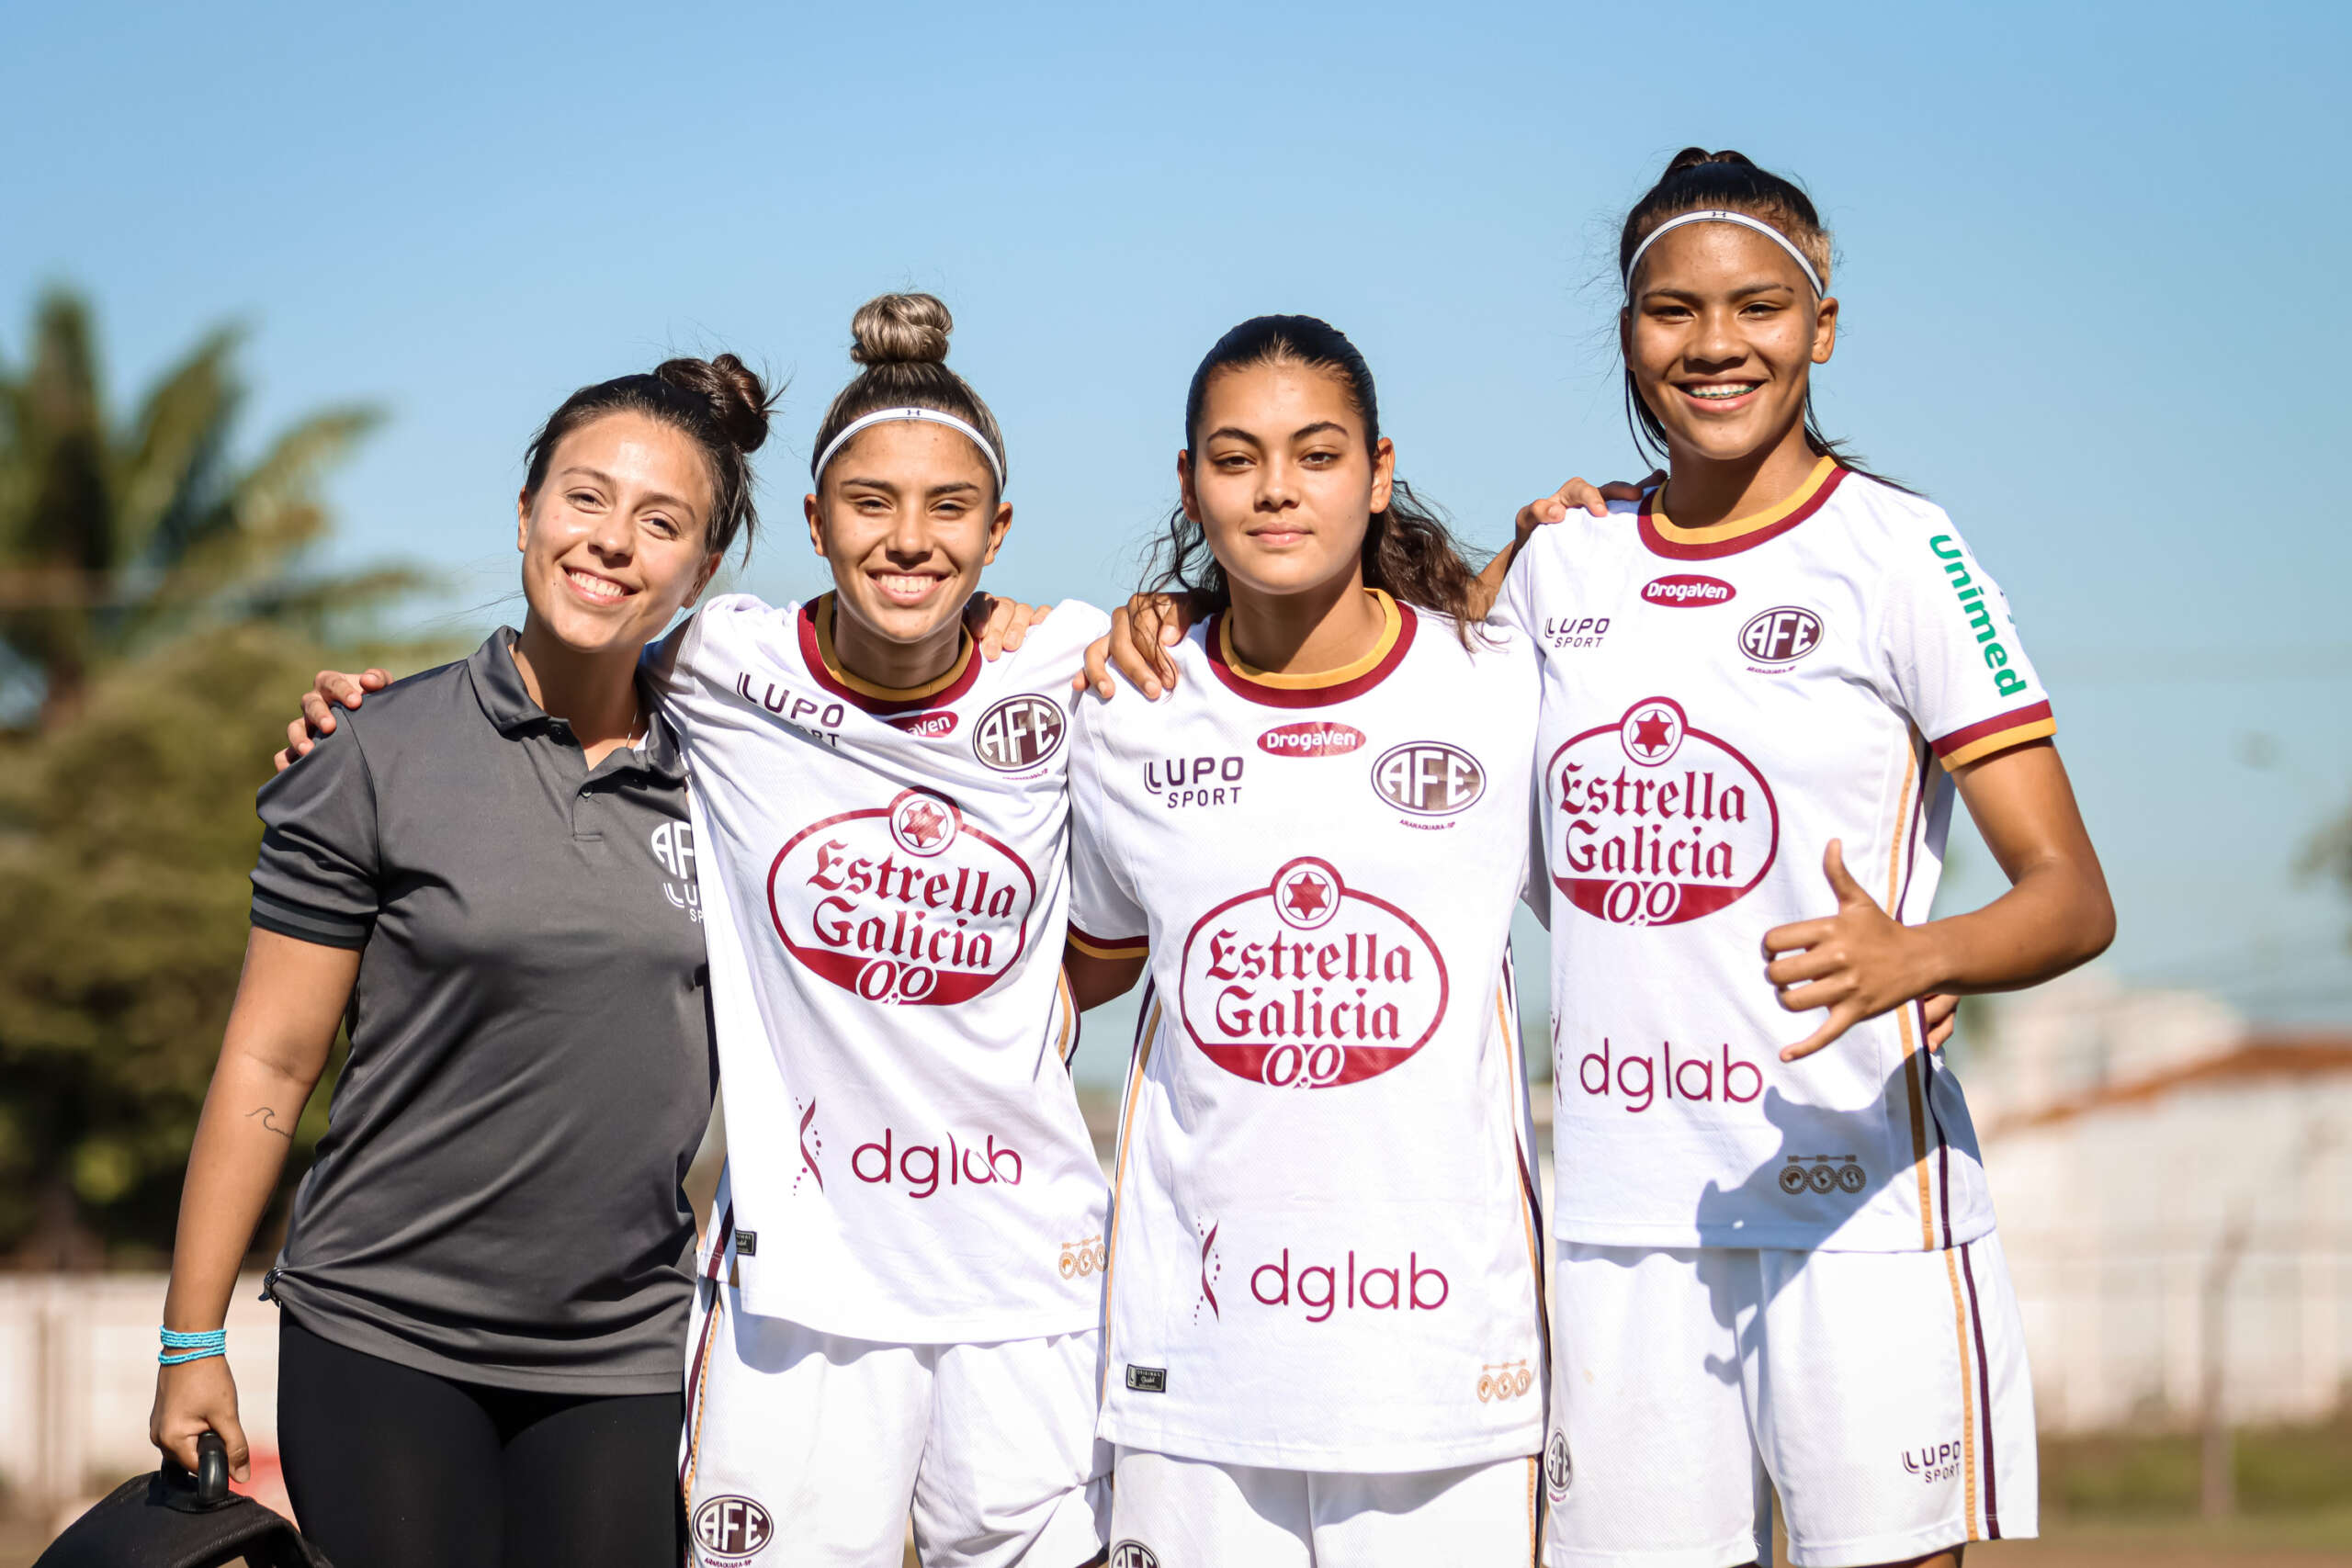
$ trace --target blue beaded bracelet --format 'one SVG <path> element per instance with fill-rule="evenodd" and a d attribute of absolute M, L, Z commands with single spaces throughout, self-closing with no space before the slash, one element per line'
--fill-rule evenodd
<path fill-rule="evenodd" d="M 159 1364 L 170 1366 L 216 1356 L 225 1356 L 226 1328 L 209 1331 L 178 1332 L 161 1327 L 159 1331 L 164 1348 L 159 1354 Z"/>

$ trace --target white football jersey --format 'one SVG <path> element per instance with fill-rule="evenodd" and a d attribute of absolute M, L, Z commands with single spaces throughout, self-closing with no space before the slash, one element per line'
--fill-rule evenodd
<path fill-rule="evenodd" d="M 1507 634 L 1470 652 L 1445 618 L 1382 601 L 1388 630 L 1372 655 L 1319 678 L 1253 673 L 1237 660 L 1215 616 L 1173 650 L 1181 682 L 1167 699 L 1082 703 L 1073 756 L 1073 942 L 1102 955 L 1150 953 L 1150 980 L 1121 1112 L 1106 1319 L 1103 1438 L 1122 1445 L 1230 1464 L 1365 1472 L 1437 1470 L 1538 1451 L 1544 1399 L 1540 1235 L 1507 934 L 1528 869 L 1537 681 L 1525 640 Z"/>
<path fill-rule="evenodd" d="M 1925 920 L 1936 890 L 1953 793 L 1946 770 L 2054 732 L 2050 706 L 2001 595 L 1939 508 L 1824 459 L 1795 496 L 1758 515 L 1667 536 L 1656 496 L 1538 530 L 1513 568 L 1496 615 L 1533 637 L 1543 660 L 1542 806 L 1551 879 L 1557 1235 L 1593 1244 L 1882 1250 L 1952 1247 L 1993 1226 L 1974 1134 L 1951 1070 L 1926 1049 L 1916 1003 L 1857 1026 L 1820 1053 L 1785 1065 L 1777 1053 L 1809 1034 L 1825 1015 L 1787 1013 L 1765 976 L 1760 940 L 1774 926 L 1836 913 L 1822 859 L 1834 838 L 1853 877 L 1901 921 Z"/>
<path fill-rule="evenodd" d="M 954 671 L 919 691 L 887 691 L 843 673 L 831 653 L 832 595 L 775 608 L 744 595 L 716 598 L 656 649 L 650 661 L 687 755 L 735 1210 L 737 1276 L 748 1311 L 861 1339 L 914 1343 L 1001 1340 L 1083 1330 L 1098 1324 L 1106 1188 L 1066 1072 L 1077 1024 L 1059 975 L 1066 926 L 1069 682 L 1106 617 L 1067 602 L 1016 650 L 988 663 L 967 641 Z"/>

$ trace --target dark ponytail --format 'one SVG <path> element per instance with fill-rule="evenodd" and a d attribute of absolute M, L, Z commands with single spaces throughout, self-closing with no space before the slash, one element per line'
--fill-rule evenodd
<path fill-rule="evenodd" d="M 1440 514 L 1400 479 L 1393 479 L 1390 504 L 1371 516 L 1362 555 L 1365 582 L 1401 602 L 1452 615 L 1465 645 L 1476 613 L 1471 604 L 1475 575 Z M 1352 407 L 1363 421 L 1368 451 L 1375 448 L 1380 436 L 1376 391 L 1368 363 L 1344 333 L 1316 317 L 1270 314 L 1243 322 L 1222 336 L 1201 362 L 1189 384 L 1184 418 L 1185 446 L 1194 447 L 1208 384 L 1220 372 L 1285 363 L 1331 372 L 1341 380 Z M 1230 604 L 1229 583 L 1201 527 L 1179 507 L 1173 511 L 1147 570 L 1147 590 L 1184 596 L 1197 617 Z"/>
<path fill-rule="evenodd" d="M 740 535 L 748 540 L 758 525 L 749 457 L 766 438 L 773 400 L 759 377 L 730 353 L 713 359 L 673 358 L 649 373 L 626 376 L 577 389 L 551 414 L 526 448 L 526 496 L 536 496 L 557 447 L 571 432 L 611 412 L 635 412 L 665 423 L 695 439 L 711 466 L 715 505 L 706 531 L 709 553 L 724 553 Z"/>
<path fill-rule="evenodd" d="M 1617 269 L 1630 289 L 1626 268 L 1640 243 L 1663 222 L 1687 212 L 1713 209 L 1736 211 L 1768 223 L 1789 240 L 1811 263 L 1826 288 L 1834 261 L 1832 238 L 1807 193 L 1792 180 L 1756 166 L 1743 152 L 1689 147 L 1677 153 L 1651 189 L 1636 202 L 1623 222 Z M 1628 423 L 1638 449 L 1663 467 L 1668 454 L 1664 425 L 1642 398 L 1630 367 L 1624 367 L 1623 390 Z M 1907 488 L 1867 470 L 1859 456 L 1822 431 L 1815 418 L 1809 386 L 1804 417 L 1805 441 L 1814 454 L 1834 457 L 1840 465 L 1897 489 Z"/>

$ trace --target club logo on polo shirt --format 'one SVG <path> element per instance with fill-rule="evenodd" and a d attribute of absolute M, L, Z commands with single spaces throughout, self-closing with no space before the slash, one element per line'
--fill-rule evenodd
<path fill-rule="evenodd" d="M 1132 1540 L 1122 1540 L 1113 1546 L 1107 1559 L 1107 1568 L 1159 1568 L 1159 1562 L 1155 1553 L 1142 1542 Z"/>
<path fill-rule="evenodd" d="M 874 1002 L 948 1006 L 980 995 L 1004 976 L 1023 951 L 1037 888 L 1032 870 L 1013 850 L 966 819 L 952 799 L 929 791 L 910 788 L 882 806 L 836 814 L 800 830 L 777 852 L 766 881 L 772 923 L 786 951 L 817 976 Z"/>
<path fill-rule="evenodd" d="M 758 1553 L 774 1537 L 773 1520 L 765 1508 L 749 1496 L 729 1495 L 711 1497 L 696 1507 L 691 1526 L 694 1540 L 701 1550 L 701 1562 L 715 1568 L 734 1568 Z"/>
<path fill-rule="evenodd" d="M 1187 1033 L 1206 1057 L 1229 1073 L 1275 1088 L 1328 1089 L 1362 1081 L 1401 1066 L 1433 1036 L 1445 1011 L 1449 985 L 1442 960 L 1425 929 L 1400 907 L 1347 884 L 1336 865 L 1317 857 L 1300 857 L 1283 865 L 1267 883 L 1226 899 L 1200 918 L 1185 939 L 1179 1006 Z"/>
<path fill-rule="evenodd" d="M 653 858 L 669 877 L 678 879 L 662 883 L 665 897 L 675 907 L 688 911 L 695 921 L 701 919 L 698 886 L 695 879 L 695 851 L 692 826 L 686 821 L 665 821 L 654 829 L 649 840 Z"/>
<path fill-rule="evenodd" d="M 1634 703 L 1615 723 L 1589 729 L 1561 744 L 1546 764 L 1544 785 L 1553 880 L 1577 909 L 1618 925 L 1669 925 L 1702 918 L 1738 900 L 1760 882 L 1777 853 L 1779 820 L 1776 802 L 1767 781 L 1736 747 L 1692 724 L 1678 701 L 1658 695 Z"/>

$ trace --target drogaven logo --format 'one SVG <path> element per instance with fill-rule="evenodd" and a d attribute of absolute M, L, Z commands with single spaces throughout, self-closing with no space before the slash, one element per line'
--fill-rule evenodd
<path fill-rule="evenodd" d="M 747 1496 L 729 1495 L 708 1498 L 695 1511 L 692 1526 L 695 1541 L 708 1556 L 734 1561 L 745 1560 L 761 1551 L 774 1536 L 773 1522 L 765 1508 Z"/>
<path fill-rule="evenodd" d="M 1812 611 L 1797 606 L 1778 606 L 1748 619 L 1739 634 L 1739 646 L 1748 658 L 1762 664 L 1784 664 L 1804 657 L 1819 645 L 1824 626 L 1819 616 Z"/>
<path fill-rule="evenodd" d="M 1770 785 L 1744 755 L 1723 739 L 1691 726 L 1679 704 L 1663 696 L 1638 700 L 1614 723 L 1575 735 L 1554 752 L 1544 773 L 1554 881 L 1577 909 L 1616 924 L 1663 925 L 1692 920 L 1730 905 L 1758 885 L 1777 854 L 1778 813 Z"/>
<path fill-rule="evenodd" d="M 1735 597 L 1736 591 L 1733 585 L 1721 580 L 1700 574 L 1671 574 L 1656 579 L 1645 584 L 1641 592 L 1643 603 L 1668 607 L 1702 607 L 1727 603 Z"/>
<path fill-rule="evenodd" d="M 1348 886 L 1330 862 L 1302 856 L 1283 865 L 1265 885 L 1223 901 L 1199 919 L 1186 939 L 1182 961 L 1180 1007 L 1187 1033 L 1211 1062 L 1238 1076 L 1277 1088 L 1325 1089 L 1360 1081 L 1398 1067 L 1432 1038 L 1448 1003 L 1448 977 L 1436 946 L 1421 926 L 1395 904 Z"/>
<path fill-rule="evenodd" d="M 773 924 L 787 951 L 816 975 L 872 1001 L 947 1006 L 980 995 L 1008 972 L 1023 950 L 1036 888 L 1030 867 L 1006 845 L 965 819 L 952 799 L 926 791 L 907 789 L 886 806 L 842 813 L 813 824 L 786 841 L 773 862 L 766 886 Z"/>
<path fill-rule="evenodd" d="M 1465 810 L 1484 795 L 1484 770 L 1476 758 L 1459 748 L 1437 741 L 1416 741 L 1392 748 L 1374 761 L 1370 776 L 1374 788 L 1383 797 L 1404 811 L 1423 816 L 1446 816 Z"/>
<path fill-rule="evenodd" d="M 1256 742 L 1261 750 L 1275 756 L 1311 758 L 1348 754 L 1359 749 L 1367 741 L 1363 732 L 1347 725 L 1326 721 L 1306 721 L 1278 726 L 1262 732 Z"/>
<path fill-rule="evenodd" d="M 931 710 L 887 717 L 883 722 L 899 730 L 925 739 L 937 739 L 951 735 L 957 727 L 959 716 L 952 710 Z"/>
<path fill-rule="evenodd" d="M 1050 698 L 1034 694 L 1023 694 L 1003 699 L 985 711 L 976 726 L 973 741 L 975 755 L 986 766 L 1000 772 L 1017 772 L 1043 762 L 1059 748 L 1068 726 L 1062 707 Z"/>

